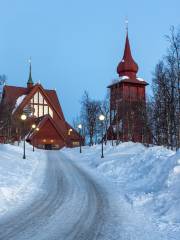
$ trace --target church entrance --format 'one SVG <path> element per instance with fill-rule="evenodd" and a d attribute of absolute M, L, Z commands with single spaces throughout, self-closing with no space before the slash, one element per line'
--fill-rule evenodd
<path fill-rule="evenodd" d="M 52 144 L 45 144 L 45 150 L 52 150 Z"/>

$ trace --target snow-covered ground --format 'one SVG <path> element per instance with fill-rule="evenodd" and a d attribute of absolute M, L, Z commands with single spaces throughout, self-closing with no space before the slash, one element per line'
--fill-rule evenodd
<path fill-rule="evenodd" d="M 125 228 L 125 232 L 130 232 L 130 239 L 180 239 L 180 150 L 176 153 L 163 147 L 145 147 L 141 144 L 137 143 L 127 142 L 113 147 L 109 142 L 104 151 L 105 158 L 101 159 L 101 146 L 99 145 L 91 147 L 83 147 L 83 154 L 79 154 L 79 149 L 64 149 L 63 152 L 70 158 L 86 168 L 92 169 L 99 177 L 103 176 L 102 178 L 104 182 L 109 188 L 113 188 L 114 193 L 113 197 L 121 199 L 117 207 L 117 211 L 123 211 L 122 207 L 123 205 L 124 211 L 123 216 L 126 222 L 124 226 Z"/>
<path fill-rule="evenodd" d="M 46 165 L 46 156 L 44 152 L 40 150 L 32 151 L 32 146 L 26 143 L 26 159 L 22 158 L 23 154 L 23 150 L 22 146 L 4 145 L 0 144 L 0 217 L 6 213 L 10 213 L 14 210 L 28 204 L 29 201 L 39 192 L 44 176 L 45 169 Z"/>
<path fill-rule="evenodd" d="M 78 148 L 72 149 L 64 149 L 60 151 L 51 152 L 40 150 L 32 151 L 32 146 L 27 145 L 27 158 L 22 160 L 22 146 L 0 145 L 0 219 L 2 219 L 1 226 L 11 226 L 11 218 L 7 219 L 7 224 L 3 222 L 4 216 L 10 215 L 18 209 L 26 209 L 21 211 L 17 225 L 13 224 L 12 229 L 7 228 L 4 232 L 5 239 L 12 235 L 12 239 L 50 239 L 52 235 L 56 239 L 66 233 L 68 229 L 74 229 L 66 239 L 74 239 L 73 234 L 79 236 L 84 232 L 91 234 L 81 239 L 134 240 L 180 240 L 180 150 L 176 152 L 167 149 L 163 147 L 145 147 L 141 144 L 129 142 L 112 147 L 110 142 L 105 147 L 103 160 L 101 157 L 101 145 L 97 145 L 92 147 L 83 147 L 81 155 Z M 103 231 L 98 238 L 90 237 L 97 235 L 90 231 L 91 228 L 97 230 L 102 228 Z M 81 209 L 81 220 L 78 220 L 78 214 L 74 214 L 78 209 Z M 83 223 L 89 224 L 90 228 L 83 229 Z M 38 210 L 31 215 L 31 209 Z M 20 227 L 22 223 L 26 223 L 23 229 Z M 47 232 L 39 228 L 43 225 Z M 94 224 L 91 220 L 94 213 Z M 34 229 L 39 234 L 37 238 Z M 12 219 L 16 219 L 17 212 Z M 92 207 L 94 203 L 94 212 Z M 30 210 L 27 206 L 31 206 Z M 32 224 L 28 224 L 29 220 Z M 78 221 L 76 224 L 76 217 Z M 83 214 L 86 213 L 87 217 Z M 66 222 L 65 226 L 62 225 Z"/>

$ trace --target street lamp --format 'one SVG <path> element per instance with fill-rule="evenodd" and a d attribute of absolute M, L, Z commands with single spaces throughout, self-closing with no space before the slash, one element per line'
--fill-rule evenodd
<path fill-rule="evenodd" d="M 36 125 L 34 124 L 32 124 L 32 129 L 35 130 L 36 129 Z M 33 153 L 34 151 L 34 137 L 32 140 L 33 148 Z"/>
<path fill-rule="evenodd" d="M 100 123 L 101 121 L 102 135 L 102 141 L 101 139 L 102 143 L 102 146 L 101 151 L 102 149 L 101 154 L 101 158 L 104 158 L 103 147 L 103 138 L 104 140 L 103 131 L 103 123 L 105 119 L 105 116 L 101 114 L 99 117 Z"/>
<path fill-rule="evenodd" d="M 82 153 L 81 140 L 81 136 L 82 124 L 79 124 L 78 126 L 80 137 L 80 143 L 79 141 L 80 147 L 80 153 Z"/>
<path fill-rule="evenodd" d="M 25 148 L 25 121 L 27 118 L 28 117 L 24 114 L 22 114 L 21 117 L 22 123 L 23 121 L 23 126 L 24 138 L 23 151 L 23 159 L 26 159 Z"/>
<path fill-rule="evenodd" d="M 40 129 L 38 127 L 35 129 L 38 133 Z M 37 140 L 36 143 L 37 144 L 38 144 Z"/>

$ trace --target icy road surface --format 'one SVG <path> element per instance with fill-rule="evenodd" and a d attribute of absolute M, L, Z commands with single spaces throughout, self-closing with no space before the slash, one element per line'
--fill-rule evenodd
<path fill-rule="evenodd" d="M 48 153 L 47 167 L 45 179 L 42 186 L 42 190 L 37 197 L 33 200 L 29 206 L 19 210 L 13 214 L 4 216 L 0 222 L 0 240 L 24 240 L 28 239 L 35 240 L 75 240 L 112 239 L 119 239 L 120 235 L 114 232 L 112 238 L 105 233 L 104 228 L 106 228 L 105 224 L 109 221 L 113 224 L 109 214 L 110 208 L 108 199 L 107 199 L 105 191 L 90 175 L 61 153 L 52 151 Z"/>

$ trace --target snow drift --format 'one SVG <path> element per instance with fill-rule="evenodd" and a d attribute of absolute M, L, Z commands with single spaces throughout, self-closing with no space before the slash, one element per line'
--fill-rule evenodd
<path fill-rule="evenodd" d="M 117 186 L 117 190 L 119 197 L 123 196 L 125 200 L 132 208 L 135 213 L 143 213 L 154 224 L 158 227 L 158 231 L 163 235 L 162 239 L 180 239 L 180 161 L 180 150 L 175 152 L 159 146 L 150 147 L 148 148 L 139 143 L 126 142 L 114 147 L 109 142 L 105 147 L 104 154 L 106 158 L 101 159 L 101 146 L 97 145 L 92 147 L 84 147 L 82 155 L 79 154 L 78 149 L 68 150 L 64 150 L 71 158 L 84 164 L 89 166 L 97 172 L 97 175 L 101 174 Z M 133 218 L 136 218 L 134 214 Z"/>
<path fill-rule="evenodd" d="M 22 159 L 23 150 L 22 146 L 15 146 L 7 144 L 8 145 L 0 145 L 0 215 L 7 213 L 8 211 L 12 212 L 11 211 L 23 206 L 25 203 L 26 205 L 31 198 L 40 190 L 40 186 L 43 180 L 45 168 L 46 158 L 45 154 L 40 150 L 32 151 L 32 146 L 26 144 L 26 159 Z"/>

